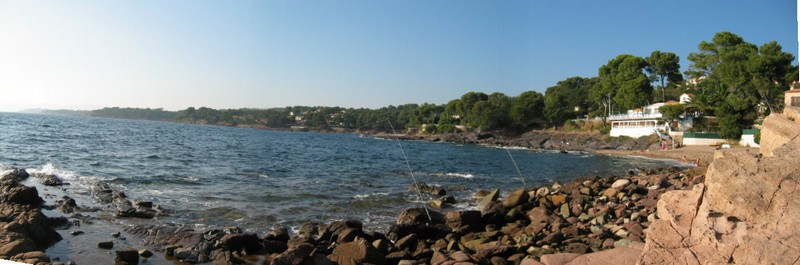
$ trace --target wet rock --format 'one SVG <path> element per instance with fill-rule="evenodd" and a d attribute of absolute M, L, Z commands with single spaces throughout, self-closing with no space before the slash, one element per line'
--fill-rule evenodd
<path fill-rule="evenodd" d="M 444 215 L 439 212 L 435 211 L 431 209 L 419 208 L 410 208 L 402 211 L 398 217 L 397 222 L 398 225 L 407 224 L 423 224 L 427 223 L 438 224 L 444 224 Z"/>
<path fill-rule="evenodd" d="M 288 245 L 287 242 L 280 241 L 276 240 L 263 240 L 261 244 L 267 253 L 282 253 L 288 249 Z"/>
<path fill-rule="evenodd" d="M 411 185 L 410 190 L 414 191 L 418 191 L 422 193 L 425 193 L 437 196 L 445 196 L 447 193 L 445 189 L 439 186 L 433 185 L 428 185 L 424 183 L 421 182 L 417 184 L 419 185 Z"/>
<path fill-rule="evenodd" d="M 63 196 L 61 200 L 56 201 L 57 208 L 64 213 L 70 213 L 75 212 L 78 208 L 76 201 L 72 198 L 67 196 Z"/>
<path fill-rule="evenodd" d="M 305 237 L 309 238 L 313 237 L 318 234 L 319 227 L 319 223 L 313 222 L 306 222 L 301 226 L 298 232 L 298 233 L 301 237 Z"/>
<path fill-rule="evenodd" d="M 341 243 L 350 242 L 354 240 L 359 237 L 362 238 L 366 238 L 367 236 L 362 230 L 355 228 L 347 228 L 340 232 L 338 236 L 337 243 Z"/>
<path fill-rule="evenodd" d="M 98 248 L 107 249 L 112 249 L 114 244 L 113 243 L 112 241 L 103 241 L 98 243 Z"/>
<path fill-rule="evenodd" d="M 14 204 L 27 205 L 37 207 L 41 205 L 44 201 L 39 197 L 37 189 L 34 187 L 30 187 L 21 185 L 13 181 L 7 180 L 0 183 L 0 203 L 9 203 Z"/>
<path fill-rule="evenodd" d="M 9 180 L 13 181 L 14 182 L 21 182 L 28 178 L 29 174 L 25 169 L 21 169 L 15 168 L 11 170 L 0 176 L 0 181 Z"/>
<path fill-rule="evenodd" d="M 152 256 L 153 254 L 150 250 L 146 249 L 142 249 L 138 251 L 139 255 L 145 258 L 148 258 Z"/>
<path fill-rule="evenodd" d="M 301 244 L 289 249 L 279 255 L 273 259 L 272 264 L 275 265 L 296 265 L 301 264 L 304 260 L 308 259 L 314 250 L 314 246 L 309 244 Z"/>
<path fill-rule="evenodd" d="M 243 249 L 249 252 L 255 251 L 261 248 L 260 240 L 255 234 L 248 233 L 244 234 L 228 234 L 223 236 L 220 240 L 220 244 L 224 250 L 234 251 L 238 251 Z"/>
<path fill-rule="evenodd" d="M 498 200 L 499 196 L 499 190 L 497 189 L 493 189 L 493 190 L 479 200 L 477 204 L 478 209 L 482 211 L 482 212 L 492 204 Z"/>
<path fill-rule="evenodd" d="M 46 186 L 59 186 L 64 185 L 63 181 L 61 179 L 54 175 L 50 174 L 35 174 L 34 176 L 38 179 L 39 179 L 42 184 Z"/>
<path fill-rule="evenodd" d="M 123 262 L 127 264 L 138 264 L 139 260 L 139 255 L 138 251 L 132 248 L 126 248 L 128 249 L 121 250 L 117 250 L 115 251 L 116 255 L 116 261 L 119 262 Z"/>
<path fill-rule="evenodd" d="M 267 233 L 263 239 L 266 240 L 274 240 L 286 242 L 290 239 L 290 236 L 287 228 L 282 226 L 275 226 L 271 231 Z"/>

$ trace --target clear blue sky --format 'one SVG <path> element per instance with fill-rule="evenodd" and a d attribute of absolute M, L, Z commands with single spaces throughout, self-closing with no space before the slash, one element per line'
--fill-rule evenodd
<path fill-rule="evenodd" d="M 0 1 L 0 110 L 9 111 L 33 108 L 93 109 L 107 106 L 164 108 L 174 110 L 190 107 L 237 108 L 244 107 L 267 108 L 294 105 L 360 107 L 372 108 L 409 103 L 445 103 L 469 91 L 502 92 L 512 97 L 529 90 L 542 91 L 571 76 L 595 77 L 600 66 L 620 54 L 647 56 L 655 49 L 677 53 L 685 70 L 689 63 L 685 56 L 697 50 L 697 44 L 721 31 L 730 31 L 757 45 L 775 40 L 796 57 L 798 49 L 797 0 L 735 1 L 331 1 Z"/>

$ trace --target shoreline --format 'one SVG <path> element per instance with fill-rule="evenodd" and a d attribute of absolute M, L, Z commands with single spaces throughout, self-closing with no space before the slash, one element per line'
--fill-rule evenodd
<path fill-rule="evenodd" d="M 540 259 L 544 256 L 571 253 L 584 254 L 640 248 L 645 239 L 642 230 L 646 229 L 655 211 L 655 203 L 660 195 L 668 190 L 687 189 L 702 180 L 686 170 L 668 168 L 619 177 L 582 177 L 569 182 L 516 190 L 479 192 L 475 195 L 479 210 L 429 209 L 433 217 L 431 222 L 419 208 L 409 208 L 398 214 L 396 224 L 386 231 L 366 231 L 359 220 L 308 220 L 294 236 L 284 227 L 278 227 L 262 236 L 239 228 L 200 230 L 185 226 L 160 222 L 156 219 L 144 219 L 114 214 L 113 209 L 125 204 L 124 195 L 109 190 L 113 202 L 88 215 L 95 217 L 82 219 L 82 211 L 67 213 L 57 199 L 59 192 L 69 193 L 69 186 L 43 186 L 41 176 L 32 176 L 25 182 L 41 189 L 46 202 L 42 206 L 45 212 L 56 212 L 73 222 L 79 220 L 83 227 L 65 226 L 53 227 L 64 239 L 41 251 L 54 255 L 55 261 L 85 263 L 90 260 L 119 260 L 118 251 L 141 250 L 156 253 L 146 261 L 152 264 L 168 264 L 178 260 L 189 263 L 256 260 L 277 261 L 310 249 L 323 255 L 301 257 L 322 262 L 345 262 L 337 259 L 349 253 L 338 248 L 358 248 L 373 255 L 377 264 L 407 262 L 433 263 L 435 259 L 454 260 L 466 254 L 473 263 L 489 262 L 499 256 L 516 265 L 524 259 Z M 111 250 L 96 247 L 101 242 L 114 242 Z M 5 258 L 20 258 L 22 253 L 12 253 Z M 150 207 L 140 208 L 134 200 L 135 212 Z M 115 231 L 123 231 L 121 237 Z"/>

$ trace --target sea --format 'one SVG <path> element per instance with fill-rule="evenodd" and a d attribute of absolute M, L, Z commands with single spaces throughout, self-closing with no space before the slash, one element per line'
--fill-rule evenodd
<path fill-rule="evenodd" d="M 503 195 L 522 187 L 530 188 L 555 182 L 566 182 L 579 177 L 621 175 L 646 169 L 679 166 L 676 161 L 585 153 L 538 150 L 416 141 L 401 141 L 356 134 L 278 131 L 153 121 L 11 113 L 0 113 L 0 171 L 24 167 L 30 172 L 53 174 L 70 185 L 49 189 L 75 198 L 82 207 L 103 207 L 91 198 L 89 189 L 92 184 L 102 181 L 124 191 L 129 199 L 154 202 L 170 213 L 155 220 L 134 221 L 184 224 L 202 228 L 237 226 L 247 231 L 264 232 L 277 225 L 297 229 L 306 221 L 323 222 L 345 219 L 360 220 L 368 230 L 383 232 L 393 223 L 402 209 L 421 206 L 433 197 L 409 189 L 415 181 L 444 187 L 458 201 L 447 210 L 474 209 L 476 204 L 468 199 L 479 190 L 499 189 Z M 131 225 L 132 220 L 115 220 L 122 225 Z"/>

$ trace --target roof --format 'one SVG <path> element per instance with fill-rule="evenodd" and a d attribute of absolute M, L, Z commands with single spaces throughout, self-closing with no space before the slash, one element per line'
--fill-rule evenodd
<path fill-rule="evenodd" d="M 789 94 L 800 93 L 800 89 L 791 89 L 793 90 L 788 90 L 784 92 L 787 94 Z"/>
<path fill-rule="evenodd" d="M 679 102 L 674 100 L 670 100 L 665 103 L 667 105 L 671 105 L 682 104 Z"/>

